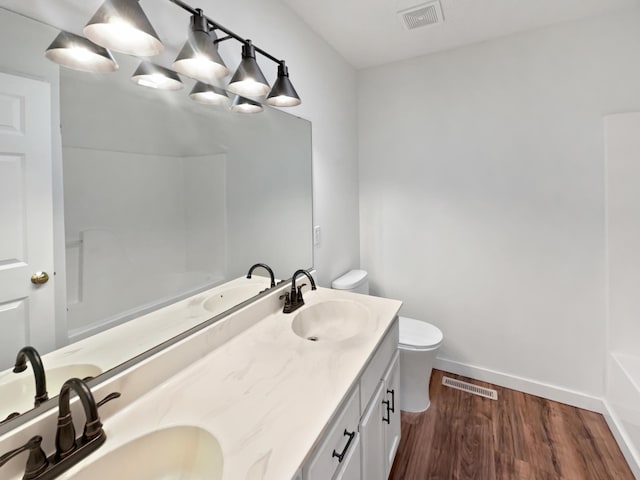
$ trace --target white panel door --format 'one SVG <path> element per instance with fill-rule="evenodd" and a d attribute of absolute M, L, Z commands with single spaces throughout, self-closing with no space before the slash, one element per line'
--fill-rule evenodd
<path fill-rule="evenodd" d="M 0 370 L 10 367 L 20 347 L 31 345 L 43 352 L 50 351 L 55 345 L 52 198 L 51 129 L 51 96 L 49 84 L 0 72 Z M 35 272 L 46 272 L 49 276 L 48 283 L 37 285 L 31 282 L 31 278 Z"/>

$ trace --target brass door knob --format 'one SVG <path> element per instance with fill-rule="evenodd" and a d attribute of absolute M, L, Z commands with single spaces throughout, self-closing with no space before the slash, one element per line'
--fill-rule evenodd
<path fill-rule="evenodd" d="M 45 272 L 35 272 L 31 277 L 31 282 L 36 285 L 39 285 L 47 283 L 49 279 L 49 275 Z"/>

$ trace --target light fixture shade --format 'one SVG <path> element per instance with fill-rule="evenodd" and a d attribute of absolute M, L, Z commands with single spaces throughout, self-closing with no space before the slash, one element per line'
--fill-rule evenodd
<path fill-rule="evenodd" d="M 109 51 L 85 38 L 69 32 L 61 31 L 46 50 L 45 55 L 49 60 L 71 69 L 87 72 L 105 73 L 114 71 L 119 68 L 117 63 Z"/>
<path fill-rule="evenodd" d="M 83 29 L 84 35 L 94 42 L 106 48 L 127 54 L 139 56 L 153 56 L 163 51 L 164 47 L 147 17 L 139 4 L 139 0 L 106 0 L 96 12 Z"/>
<path fill-rule="evenodd" d="M 267 99 L 267 103 L 270 105 L 280 107 L 293 107 L 301 104 L 301 100 L 289 79 L 288 69 L 284 62 L 281 62 L 278 67 L 278 76 Z"/>
<path fill-rule="evenodd" d="M 263 96 L 269 93 L 270 88 L 256 60 L 255 53 L 255 48 L 248 39 L 242 48 L 242 59 L 228 86 L 229 91 L 238 95 L 244 95 L 254 97 Z"/>
<path fill-rule="evenodd" d="M 163 90 L 178 90 L 183 88 L 183 84 L 178 75 L 174 72 L 161 66 L 160 66 L 143 60 L 132 76 L 132 80 L 139 85 L 146 87 Z"/>
<path fill-rule="evenodd" d="M 207 105 L 214 105 L 229 106 L 230 101 L 224 89 L 198 81 L 194 86 L 190 94 L 190 96 L 195 102 Z"/>
<path fill-rule="evenodd" d="M 234 99 L 232 103 L 231 110 L 235 112 L 242 113 L 258 113 L 263 111 L 263 108 L 261 104 L 253 100 L 237 95 Z"/>
<path fill-rule="evenodd" d="M 192 15 L 189 32 L 189 37 L 181 50 L 172 66 L 177 71 L 185 75 L 207 83 L 226 76 L 230 72 L 219 54 L 217 46 L 214 42 L 217 38 L 214 31 L 210 32 L 207 20 L 202 14 L 201 10 L 197 9 L 197 14 Z"/>

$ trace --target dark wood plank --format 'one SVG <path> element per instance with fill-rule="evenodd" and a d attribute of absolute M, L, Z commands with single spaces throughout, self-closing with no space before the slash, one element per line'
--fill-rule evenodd
<path fill-rule="evenodd" d="M 428 411 L 420 414 L 402 413 L 402 438 L 391 474 L 390 480 L 467 480 L 635 480 L 602 416 L 598 414 L 471 379 L 447 373 L 448 376 L 498 390 L 498 402 L 446 387 L 441 384 L 444 372 L 434 370 L 430 388 L 432 405 Z"/>

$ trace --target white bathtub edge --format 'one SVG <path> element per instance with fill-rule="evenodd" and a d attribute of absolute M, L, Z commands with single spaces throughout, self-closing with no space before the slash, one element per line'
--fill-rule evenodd
<path fill-rule="evenodd" d="M 640 455 L 635 451 L 629 438 L 613 408 L 609 404 L 605 399 L 603 403 L 605 410 L 603 415 L 623 455 L 636 479 L 640 480 Z"/>

